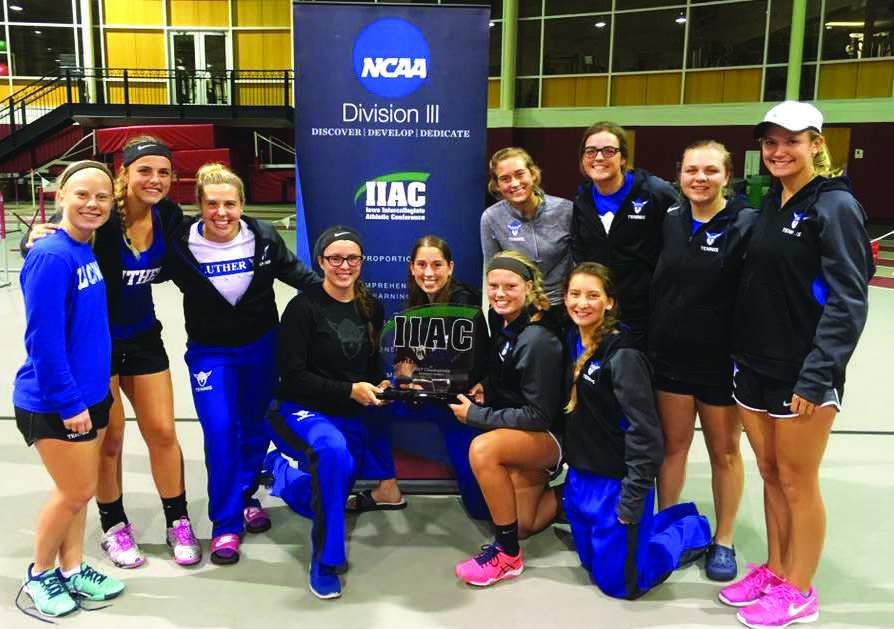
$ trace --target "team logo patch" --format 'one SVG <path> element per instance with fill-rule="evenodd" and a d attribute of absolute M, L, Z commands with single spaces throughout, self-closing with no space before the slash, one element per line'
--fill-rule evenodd
<path fill-rule="evenodd" d="M 301 411 L 293 412 L 292 415 L 296 421 L 300 421 L 309 417 L 313 414 L 311 411 L 305 410 L 299 410 Z"/>
<path fill-rule="evenodd" d="M 640 199 L 632 201 L 634 212 L 638 215 L 642 213 L 643 209 L 648 202 L 648 200 L 638 200 Z"/>
<path fill-rule="evenodd" d="M 505 360 L 506 356 L 508 356 L 509 353 L 511 348 L 511 344 L 512 343 L 508 342 L 504 344 L 499 353 L 499 358 L 500 356 L 501 360 Z"/>
<path fill-rule="evenodd" d="M 710 233 L 712 232 L 705 232 L 705 238 L 707 246 L 713 246 L 715 241 L 725 232 Z"/>
<path fill-rule="evenodd" d="M 590 363 L 587 369 L 583 375 L 583 377 L 586 381 L 591 383 L 595 383 L 595 374 L 600 370 L 601 366 L 599 362 L 594 361 Z"/>
<path fill-rule="evenodd" d="M 195 379 L 198 386 L 194 389 L 198 392 L 212 389 L 212 386 L 206 384 L 213 370 L 209 370 L 208 372 L 199 371 L 199 372 L 192 374 Z"/>
<path fill-rule="evenodd" d="M 512 237 L 518 237 L 522 224 L 519 220 L 512 220 L 507 226 L 509 230 Z"/>
<path fill-rule="evenodd" d="M 791 224 L 791 229 L 796 229 L 801 220 L 804 218 L 805 213 L 793 213 L 793 216 Z"/>
<path fill-rule="evenodd" d="M 429 48 L 426 38 L 416 26 L 407 20 L 399 18 L 384 18 L 372 22 L 359 33 L 353 44 L 352 59 L 353 70 L 360 83 L 372 94 L 389 99 L 399 98 L 410 94 L 415 91 L 427 81 L 429 64 Z"/>

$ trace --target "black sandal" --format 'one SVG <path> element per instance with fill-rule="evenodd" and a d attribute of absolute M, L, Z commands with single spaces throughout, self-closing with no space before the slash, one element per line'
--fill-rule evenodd
<path fill-rule="evenodd" d="M 389 503 L 387 502 L 377 502 L 372 495 L 372 490 L 367 489 L 356 492 L 353 496 L 354 499 L 353 506 L 345 505 L 346 512 L 351 513 L 362 513 L 372 511 L 379 511 L 400 510 L 407 507 L 407 500 L 402 496 L 398 502 Z"/>

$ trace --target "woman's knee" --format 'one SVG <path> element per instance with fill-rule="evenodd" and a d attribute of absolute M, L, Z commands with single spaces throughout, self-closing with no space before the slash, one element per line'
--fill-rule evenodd
<path fill-rule="evenodd" d="M 140 428 L 148 448 L 155 450 L 167 450 L 178 447 L 178 443 L 175 426 L 173 418 L 159 418 L 141 425 Z"/>
<path fill-rule="evenodd" d="M 756 462 L 761 477 L 765 483 L 773 485 L 780 485 L 780 479 L 779 468 L 775 456 L 764 456 L 757 458 Z"/>
<path fill-rule="evenodd" d="M 105 459 L 116 459 L 120 457 L 123 447 L 124 431 L 110 425 L 105 431 L 100 447 L 100 456 Z"/>
<path fill-rule="evenodd" d="M 481 470 L 498 465 L 499 463 L 498 456 L 499 446 L 498 439 L 494 437 L 494 433 L 490 432 L 476 436 L 469 445 L 469 462 L 472 469 L 476 474 Z"/>

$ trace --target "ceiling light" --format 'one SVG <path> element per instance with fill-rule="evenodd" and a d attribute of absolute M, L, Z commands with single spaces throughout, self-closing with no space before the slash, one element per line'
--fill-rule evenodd
<path fill-rule="evenodd" d="M 681 15 L 675 19 L 675 22 L 678 24 L 684 24 L 686 21 L 686 17 L 682 15 Z"/>
<path fill-rule="evenodd" d="M 15 4 L 9 4 L 8 8 L 13 11 L 22 11 L 24 10 L 22 6 Z"/>
<path fill-rule="evenodd" d="M 833 21 L 825 23 L 826 28 L 837 27 L 862 27 L 866 24 L 861 21 Z"/>
<path fill-rule="evenodd" d="M 604 21 L 600 21 L 598 22 L 597 22 L 593 25 L 597 28 L 603 28 L 607 26 L 607 23 Z"/>

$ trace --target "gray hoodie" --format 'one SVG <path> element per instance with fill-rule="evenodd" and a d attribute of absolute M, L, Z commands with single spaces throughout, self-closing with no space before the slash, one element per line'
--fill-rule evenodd
<path fill-rule="evenodd" d="M 571 267 L 570 234 L 572 214 L 572 203 L 566 199 L 543 194 L 543 200 L 534 212 L 533 217 L 529 220 L 506 200 L 502 200 L 488 207 L 482 215 L 480 223 L 481 246 L 485 264 L 496 252 L 512 249 L 522 252 L 535 262 L 543 275 L 544 288 L 551 304 L 562 303 L 562 285 L 565 275 Z"/>

